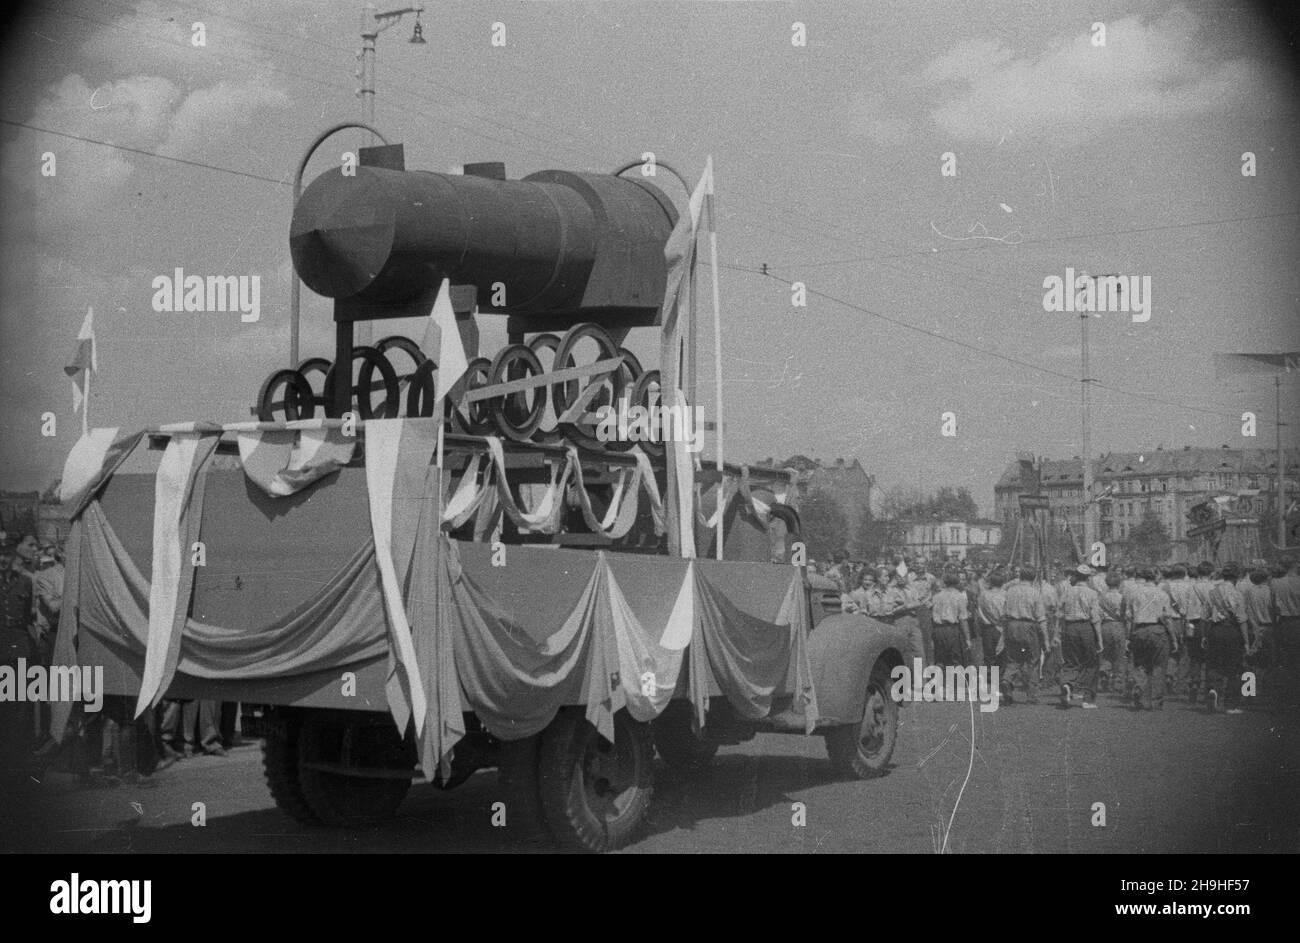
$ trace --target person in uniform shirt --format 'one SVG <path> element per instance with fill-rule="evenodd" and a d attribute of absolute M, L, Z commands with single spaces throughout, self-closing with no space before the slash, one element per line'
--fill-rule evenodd
<path fill-rule="evenodd" d="M 1134 675 L 1132 697 L 1134 707 L 1140 710 L 1144 705 L 1154 710 L 1162 710 L 1166 692 L 1165 675 L 1170 653 L 1177 650 L 1178 640 L 1169 627 L 1173 614 L 1169 596 L 1154 583 L 1156 572 L 1150 568 L 1142 568 L 1137 572 L 1135 584 L 1127 601 L 1130 653 Z"/>
<path fill-rule="evenodd" d="M 934 596 L 942 586 L 938 578 L 928 572 L 927 565 L 923 559 L 915 559 L 912 564 L 913 568 L 909 573 L 908 592 L 915 604 L 915 613 L 927 664 L 934 660 L 934 647 L 932 635 L 932 626 L 931 603 Z"/>
<path fill-rule="evenodd" d="M 941 668 L 950 666 L 961 667 L 970 663 L 970 653 L 974 643 L 970 635 L 970 620 L 967 594 L 960 586 L 960 577 L 955 573 L 947 573 L 943 578 L 944 588 L 931 600 L 932 628 L 932 637 L 934 648 L 933 664 Z"/>
<path fill-rule="evenodd" d="M 1003 671 L 1004 635 L 1006 626 L 1004 577 L 1001 571 L 996 570 L 987 575 L 987 588 L 980 592 L 974 609 L 983 665 L 991 667 L 996 666 Z"/>
<path fill-rule="evenodd" d="M 1006 624 L 1003 655 L 1009 676 L 1002 680 L 1003 693 L 1009 701 L 1019 684 L 1022 689 L 1027 703 L 1037 703 L 1038 674 L 1040 667 L 1040 657 L 1048 640 L 1047 629 L 1047 614 L 1042 593 L 1035 584 L 1037 573 L 1035 569 L 1028 567 L 1020 569 L 1018 580 L 1006 589 L 1004 605 Z"/>
<path fill-rule="evenodd" d="M 928 655 L 917 613 L 922 606 L 921 597 L 923 590 L 917 590 L 918 583 L 915 579 L 909 580 L 908 574 L 894 572 L 891 587 L 894 604 L 894 624 L 902 628 L 908 634 L 910 654 L 908 658 L 909 665 L 912 658 L 919 657 L 927 664 Z M 896 602 L 901 598 L 901 606 Z M 928 599 L 925 605 L 928 610 Z"/>
<path fill-rule="evenodd" d="M 1087 565 L 1081 565 L 1071 572 L 1067 586 L 1060 596 L 1059 607 L 1062 666 L 1061 704 L 1068 709 L 1072 695 L 1081 694 L 1084 708 L 1096 708 L 1096 699 L 1100 653 L 1103 649 L 1101 626 L 1101 612 L 1097 595 L 1086 582 L 1092 571 Z"/>
<path fill-rule="evenodd" d="M 1248 622 L 1240 592 L 1236 588 L 1239 572 L 1236 563 L 1227 563 L 1222 567 L 1219 580 L 1213 584 L 1207 600 L 1206 609 L 1207 628 L 1205 634 L 1206 676 L 1206 708 L 1211 712 L 1217 711 L 1221 702 L 1229 714 L 1240 714 L 1239 701 L 1243 663 L 1250 646 Z"/>
<path fill-rule="evenodd" d="M 1192 651 L 1200 645 L 1196 633 L 1203 614 L 1202 597 L 1184 565 L 1178 564 L 1171 568 L 1168 581 L 1162 587 L 1169 596 L 1175 616 L 1175 631 L 1180 643 L 1179 650 L 1172 659 L 1171 686 L 1185 691 L 1190 699 L 1194 698 L 1192 683 Z"/>
<path fill-rule="evenodd" d="M 1274 646 L 1273 631 L 1275 604 L 1267 570 L 1262 567 L 1251 570 L 1247 587 L 1242 593 L 1243 608 L 1248 622 L 1252 650 L 1256 652 L 1264 652 L 1271 656 Z"/>
<path fill-rule="evenodd" d="M 1118 571 L 1106 574 L 1105 591 L 1098 596 L 1098 604 L 1101 615 L 1102 650 L 1099 685 L 1103 690 L 1127 693 L 1130 689 L 1127 662 L 1127 632 L 1125 602 L 1119 588 L 1123 577 Z"/>
<path fill-rule="evenodd" d="M 1279 666 L 1289 674 L 1290 687 L 1288 692 L 1294 697 L 1296 693 L 1294 686 L 1298 680 L 1294 674 L 1300 666 L 1300 562 L 1291 557 L 1284 557 L 1279 563 L 1284 569 L 1284 575 L 1273 580 L 1272 584 L 1277 616 L 1275 651 Z"/>
<path fill-rule="evenodd" d="M 874 584 L 872 572 L 865 568 L 861 571 L 859 587 L 853 591 L 843 603 L 843 611 L 847 613 L 857 613 L 866 614 L 869 607 L 869 599 Z"/>
<path fill-rule="evenodd" d="M 967 597 L 967 606 L 971 619 L 971 634 L 972 642 L 970 654 L 971 664 L 979 666 L 984 665 L 983 654 L 983 649 L 975 616 L 977 610 L 980 593 L 982 592 L 980 575 L 977 570 L 973 569 L 966 572 L 962 588 Z"/>
<path fill-rule="evenodd" d="M 1051 685 L 1057 683 L 1060 665 L 1060 649 L 1059 602 L 1058 594 L 1049 579 L 1046 578 L 1037 585 L 1037 590 L 1042 597 L 1047 619 L 1047 639 L 1044 643 L 1043 656 L 1040 660 L 1039 677 Z"/>
<path fill-rule="evenodd" d="M 1189 568 L 1189 575 L 1195 577 L 1191 582 L 1201 615 L 1194 625 L 1187 656 L 1188 671 L 1187 686 L 1189 703 L 1196 703 L 1204 689 L 1205 675 L 1206 633 L 1208 629 L 1208 600 L 1213 584 L 1214 565 L 1209 561 L 1201 561 L 1192 572 Z"/>

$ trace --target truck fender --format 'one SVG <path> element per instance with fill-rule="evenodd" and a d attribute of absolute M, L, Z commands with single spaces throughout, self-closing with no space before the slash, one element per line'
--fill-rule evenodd
<path fill-rule="evenodd" d="M 869 677 L 877 662 L 882 662 L 890 670 L 904 663 L 902 654 L 908 650 L 909 640 L 906 631 L 858 613 L 827 615 L 808 637 L 808 651 L 818 710 L 818 726 L 859 723 L 863 717 Z"/>

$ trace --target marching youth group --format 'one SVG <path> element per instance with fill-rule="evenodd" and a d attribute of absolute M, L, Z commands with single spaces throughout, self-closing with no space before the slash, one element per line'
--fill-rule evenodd
<path fill-rule="evenodd" d="M 1052 568 L 1042 575 L 1033 567 L 981 569 L 948 564 L 937 577 L 924 560 L 897 558 L 892 565 L 860 566 L 842 552 L 821 572 L 839 584 L 842 610 L 906 627 L 914 656 L 936 667 L 998 666 L 1002 703 L 1037 703 L 1040 685 L 1059 686 L 1060 705 L 1095 708 L 1099 691 L 1120 695 L 1136 709 L 1162 710 L 1166 697 L 1178 694 L 1212 712 L 1240 713 L 1243 696 L 1253 695 L 1262 675 L 1280 679 L 1300 666 L 1300 572 L 1295 558 L 1283 558 L 1271 567 L 1261 559 L 1244 568 L 1234 562 L 1191 565 Z M 1283 683 L 1270 686 L 1284 698 L 1295 686 Z"/>

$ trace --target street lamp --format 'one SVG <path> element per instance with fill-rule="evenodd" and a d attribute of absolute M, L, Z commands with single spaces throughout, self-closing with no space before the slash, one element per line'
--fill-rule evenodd
<path fill-rule="evenodd" d="M 379 33 L 396 24 L 406 13 L 414 13 L 416 18 L 412 35 L 409 42 L 413 44 L 427 44 L 419 18 L 424 6 L 405 7 L 378 13 L 373 5 L 367 4 L 363 10 L 361 60 L 362 58 L 361 75 L 362 84 L 357 93 L 363 100 L 365 120 L 368 124 L 374 124 L 375 70 L 376 40 Z"/>

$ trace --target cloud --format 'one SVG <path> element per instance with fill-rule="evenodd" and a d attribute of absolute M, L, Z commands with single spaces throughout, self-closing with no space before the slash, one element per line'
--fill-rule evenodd
<path fill-rule="evenodd" d="M 1245 57 L 1214 62 L 1198 15 L 1176 6 L 1148 23 L 1136 15 L 1106 23 L 1105 46 L 1094 46 L 1089 30 L 1057 38 L 1037 55 L 1018 56 L 997 39 L 977 38 L 960 43 L 929 64 L 922 74 L 922 83 L 949 96 L 930 113 L 937 126 L 956 138 L 996 140 L 1009 133 L 1028 137 L 1054 133 L 1073 138 L 1087 129 L 1219 111 L 1258 103 L 1266 97 L 1266 84 L 1260 66 Z"/>
<path fill-rule="evenodd" d="M 158 148 L 158 152 L 174 156 L 210 152 L 213 140 L 228 140 L 232 129 L 250 121 L 256 112 L 265 109 L 289 108 L 289 97 L 283 89 L 252 81 L 240 83 L 222 81 L 212 86 L 195 90 L 189 94 L 172 115 L 165 141 Z"/>

